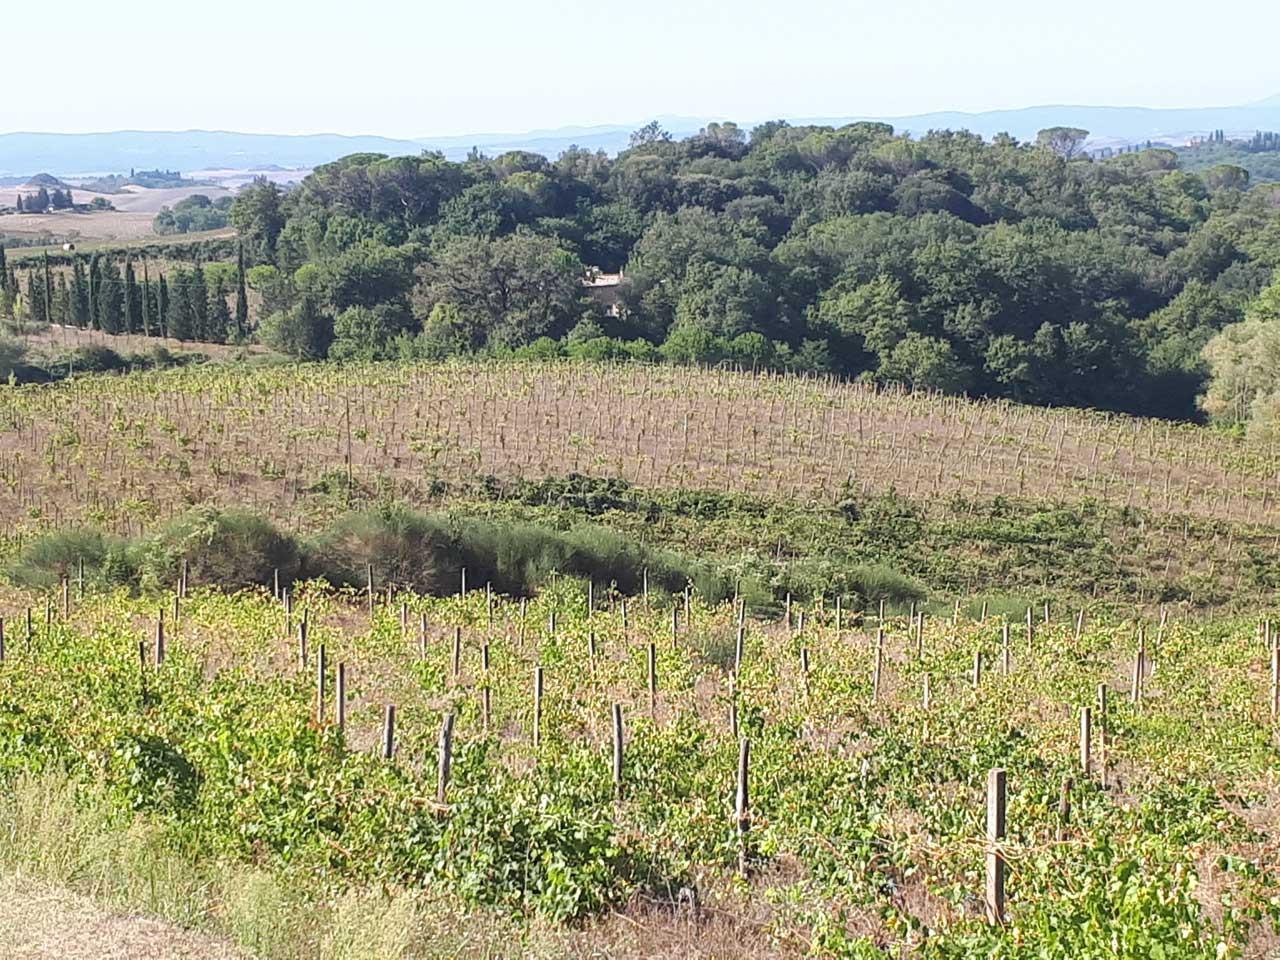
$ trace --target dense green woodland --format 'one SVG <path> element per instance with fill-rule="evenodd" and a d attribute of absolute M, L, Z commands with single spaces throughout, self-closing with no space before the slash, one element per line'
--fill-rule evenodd
<path fill-rule="evenodd" d="M 416 157 L 352 156 L 321 167 L 288 194 L 263 180 L 241 193 L 229 214 L 242 238 L 255 316 L 247 316 L 234 270 L 210 283 L 199 269 L 166 281 L 188 299 L 178 335 L 255 336 L 291 354 L 312 358 L 440 357 L 471 352 L 706 362 L 816 371 L 1043 404 L 1089 406 L 1178 417 L 1198 417 L 1209 371 L 1204 346 L 1223 328 L 1245 320 L 1280 266 L 1280 185 L 1254 185 L 1241 167 L 1220 164 L 1195 174 L 1180 169 L 1176 153 L 1155 148 L 1098 162 L 1080 154 L 1084 131 L 1048 131 L 1034 144 L 945 131 L 912 140 L 881 124 L 801 128 L 774 121 L 746 134 L 731 122 L 677 142 L 652 123 L 617 158 L 572 148 L 554 161 L 523 151 L 453 163 L 431 153 Z M 620 310 L 590 298 L 582 280 L 594 271 L 621 272 Z M 140 323 L 142 302 L 168 330 L 167 310 L 154 290 L 124 311 Z M 1247 410 L 1255 397 L 1230 395 L 1217 409 Z"/>

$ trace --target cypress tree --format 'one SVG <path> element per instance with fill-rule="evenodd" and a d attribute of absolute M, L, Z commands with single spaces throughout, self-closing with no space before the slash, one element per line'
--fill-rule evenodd
<path fill-rule="evenodd" d="M 53 300 L 54 288 L 52 281 L 47 251 L 42 257 L 43 277 L 43 289 L 45 313 L 46 317 L 49 322 L 54 322 Z"/>
<path fill-rule="evenodd" d="M 5 249 L 2 243 L 0 243 L 0 288 L 5 292 L 11 292 L 10 280 Z"/>
<path fill-rule="evenodd" d="M 93 253 L 90 259 L 88 277 L 89 311 L 88 309 L 89 326 L 93 329 L 98 329 L 98 304 L 100 296 L 101 261 L 98 253 Z"/>
<path fill-rule="evenodd" d="M 209 301 L 206 279 L 202 265 L 197 264 L 189 275 L 189 286 L 186 300 L 192 316 L 192 339 L 201 340 L 210 340 Z"/>
<path fill-rule="evenodd" d="M 180 341 L 195 340 L 197 319 L 191 301 L 194 284 L 191 275 L 185 270 L 180 268 L 173 273 L 172 299 L 169 305 L 167 320 L 167 329 L 168 335 Z"/>
<path fill-rule="evenodd" d="M 210 292 L 208 306 L 206 339 L 216 343 L 225 343 L 232 324 L 232 316 L 228 308 L 226 292 L 222 283 L 218 282 Z"/>
<path fill-rule="evenodd" d="M 124 273 L 125 291 L 125 330 L 131 334 L 136 333 L 141 327 L 142 320 L 139 290 L 131 257 L 127 256 Z"/>
<path fill-rule="evenodd" d="M 245 335 L 248 325 L 248 309 L 243 242 L 238 244 L 237 271 L 237 283 L 235 313 L 235 326 L 237 338 L 242 339 Z"/>
<path fill-rule="evenodd" d="M 65 275 L 60 273 L 57 278 L 52 302 L 51 319 L 62 325 L 69 325 L 71 321 L 71 309 L 70 296 Z"/>
<path fill-rule="evenodd" d="M 72 276 L 70 294 L 70 305 L 71 321 L 76 327 L 85 328 L 90 325 L 89 298 L 89 292 L 84 263 L 80 256 L 73 259 Z"/>
<path fill-rule="evenodd" d="M 170 298 L 169 291 L 165 276 L 162 274 L 159 279 L 157 295 L 157 314 L 161 337 L 167 337 L 172 335 L 169 329 L 170 307 Z"/>
<path fill-rule="evenodd" d="M 123 332 L 125 321 L 125 310 L 123 282 L 118 269 L 109 261 L 103 260 L 100 264 L 100 271 L 98 287 L 98 326 L 104 333 L 117 334 Z"/>
<path fill-rule="evenodd" d="M 48 321 L 45 299 L 43 295 L 42 286 L 38 281 L 35 270 L 28 271 L 27 278 L 26 301 L 32 323 L 43 324 Z"/>
<path fill-rule="evenodd" d="M 15 208 L 17 213 L 24 213 L 24 201 L 22 195 L 18 194 L 16 198 Z"/>
<path fill-rule="evenodd" d="M 152 328 L 152 306 L 151 301 L 152 293 L 149 280 L 148 265 L 144 259 L 144 272 L 142 288 L 141 309 L 142 329 L 145 336 L 151 336 Z"/>

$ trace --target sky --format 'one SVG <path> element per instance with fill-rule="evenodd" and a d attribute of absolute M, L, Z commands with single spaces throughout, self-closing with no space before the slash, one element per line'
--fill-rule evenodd
<path fill-rule="evenodd" d="M 942 110 L 973 111 L 1061 103 L 1167 107 L 1224 106 L 1280 95 L 1273 39 L 1280 33 L 1280 3 L 1258 0 L 1212 5 L 1184 0 L 784 0 L 647 0 L 590 4 L 551 0 L 360 0 L 218 0 L 202 4 L 134 0 L 105 14 L 100 0 L 60 0 L 50 42 L 8 42 L 3 57 L 12 92 L 0 108 L 0 132 L 219 129 L 245 132 L 374 134 L 405 138 L 637 122 L 657 116 L 719 117 L 746 123 L 776 117 L 900 116 Z"/>

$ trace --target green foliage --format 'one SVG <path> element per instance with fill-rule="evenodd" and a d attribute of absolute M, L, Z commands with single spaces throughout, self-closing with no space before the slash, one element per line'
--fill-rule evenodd
<path fill-rule="evenodd" d="M 233 198 L 229 196 L 220 197 L 215 201 L 202 194 L 194 194 L 177 202 L 172 208 L 162 207 L 154 222 L 154 232 L 159 235 L 181 234 L 219 229 L 227 226 Z"/>
<path fill-rule="evenodd" d="M 270 582 L 277 569 L 286 581 L 292 580 L 302 566 L 302 558 L 297 544 L 292 537 L 279 531 L 267 520 L 243 510 L 216 510 L 209 508 L 197 508 L 168 523 L 136 545 L 137 578 L 143 586 L 151 587 L 174 582 L 186 562 L 190 584 L 214 584 L 229 590 Z"/>

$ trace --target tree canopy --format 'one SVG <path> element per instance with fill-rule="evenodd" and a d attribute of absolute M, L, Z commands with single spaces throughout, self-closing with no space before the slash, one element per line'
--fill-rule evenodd
<path fill-rule="evenodd" d="M 641 128 L 618 157 L 571 147 L 555 160 L 520 151 L 454 163 L 433 152 L 410 158 L 361 153 L 319 167 L 294 191 L 261 180 L 242 192 L 228 214 L 240 233 L 262 320 L 300 355 L 383 356 L 538 350 L 812 369 L 921 388 L 1175 416 L 1194 416 L 1212 364 L 1201 351 L 1224 328 L 1239 322 L 1280 264 L 1280 186 L 1254 185 L 1240 169 L 1182 170 L 1175 152 L 1150 148 L 1099 161 L 1082 153 L 1086 131 L 1053 127 L 1030 143 L 945 130 L 909 138 L 880 123 L 794 127 L 778 120 L 747 131 L 725 121 L 677 142 L 656 123 Z M 597 272 L 620 273 L 608 299 L 585 285 Z"/>

